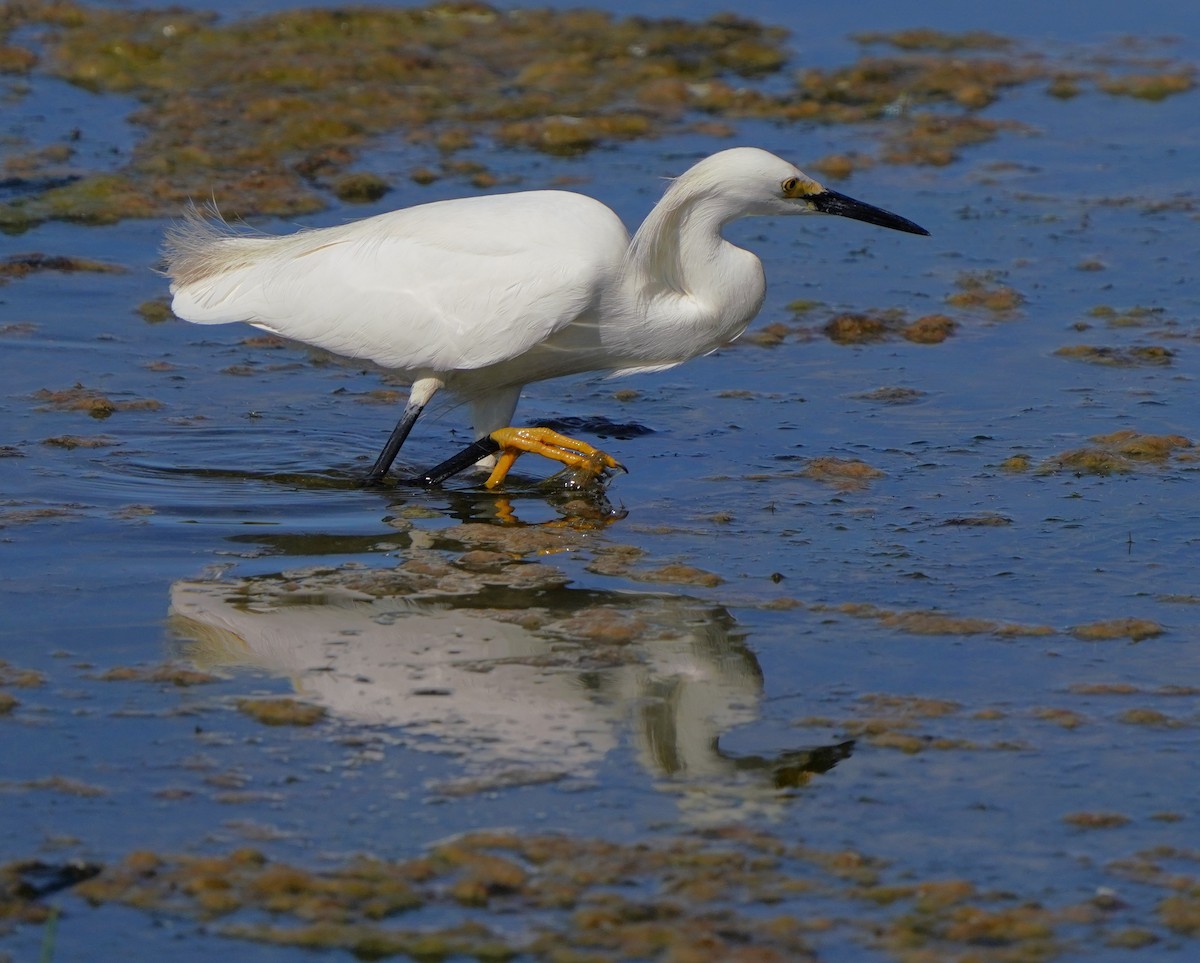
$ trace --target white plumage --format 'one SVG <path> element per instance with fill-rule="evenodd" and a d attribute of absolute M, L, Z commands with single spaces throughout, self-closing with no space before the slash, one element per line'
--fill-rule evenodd
<path fill-rule="evenodd" d="M 718 348 L 740 334 L 758 312 L 766 289 L 761 263 L 754 255 L 725 241 L 720 230 L 733 219 L 753 215 L 833 212 L 912 233 L 927 233 L 907 220 L 826 190 L 786 161 L 755 148 L 735 148 L 707 157 L 673 182 L 632 239 L 618 217 L 599 201 L 568 191 L 535 191 L 439 201 L 344 224 L 280 237 L 242 233 L 193 213 L 168 233 L 166 258 L 176 316 L 198 323 L 247 322 L 263 329 L 349 357 L 364 359 L 400 373 L 414 385 L 405 414 L 370 474 L 371 481 L 383 477 L 421 409 L 442 386 L 470 400 L 475 431 L 481 440 L 509 426 L 522 387 L 529 382 L 587 371 L 627 372 L 664 369 Z M 495 439 L 490 449 L 532 450 L 507 435 Z M 595 463 L 588 445 L 567 446 Z"/>

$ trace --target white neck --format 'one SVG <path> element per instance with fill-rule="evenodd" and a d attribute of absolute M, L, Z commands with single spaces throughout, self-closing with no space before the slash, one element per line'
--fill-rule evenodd
<path fill-rule="evenodd" d="M 678 181 L 647 217 L 632 240 L 627 258 L 627 275 L 637 288 L 637 295 L 652 312 L 664 302 L 675 302 L 674 311 L 694 312 L 693 322 L 728 341 L 742 331 L 760 308 L 766 288 L 761 265 L 754 255 L 728 242 L 720 235 L 723 227 L 745 211 L 733 208 L 715 193 L 678 190 Z"/>

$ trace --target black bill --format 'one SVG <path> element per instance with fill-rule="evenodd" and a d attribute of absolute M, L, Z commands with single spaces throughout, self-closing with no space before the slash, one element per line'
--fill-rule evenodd
<path fill-rule="evenodd" d="M 842 216 L 891 229 L 921 235 L 929 235 L 928 231 L 915 223 L 898 215 L 854 199 L 834 191 L 825 190 L 816 194 L 811 194 L 804 198 L 817 212 Z"/>

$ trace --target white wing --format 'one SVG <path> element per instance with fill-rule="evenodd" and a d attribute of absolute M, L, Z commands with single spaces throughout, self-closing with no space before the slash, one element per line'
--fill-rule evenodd
<path fill-rule="evenodd" d="M 241 321 L 350 357 L 368 359 L 389 368 L 440 373 L 478 368 L 515 358 L 591 311 L 604 285 L 615 278 L 628 245 L 629 235 L 615 214 L 597 201 L 571 192 L 541 191 L 434 202 L 345 225 L 280 237 L 242 236 L 196 217 L 178 227 L 169 238 L 167 255 L 176 315 L 201 324 Z"/>

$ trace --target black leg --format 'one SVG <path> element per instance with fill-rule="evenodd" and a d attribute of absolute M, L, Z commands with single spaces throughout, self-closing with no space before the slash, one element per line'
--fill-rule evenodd
<path fill-rule="evenodd" d="M 501 446 L 489 436 L 485 437 L 474 442 L 457 454 L 439 464 L 422 475 L 406 480 L 410 483 L 429 488 L 440 483 L 471 466 L 481 459 L 499 451 Z"/>
<path fill-rule="evenodd" d="M 369 485 L 378 484 L 387 474 L 405 440 L 425 405 L 410 402 L 405 408 L 403 413 L 381 452 L 364 480 L 364 484 Z"/>

